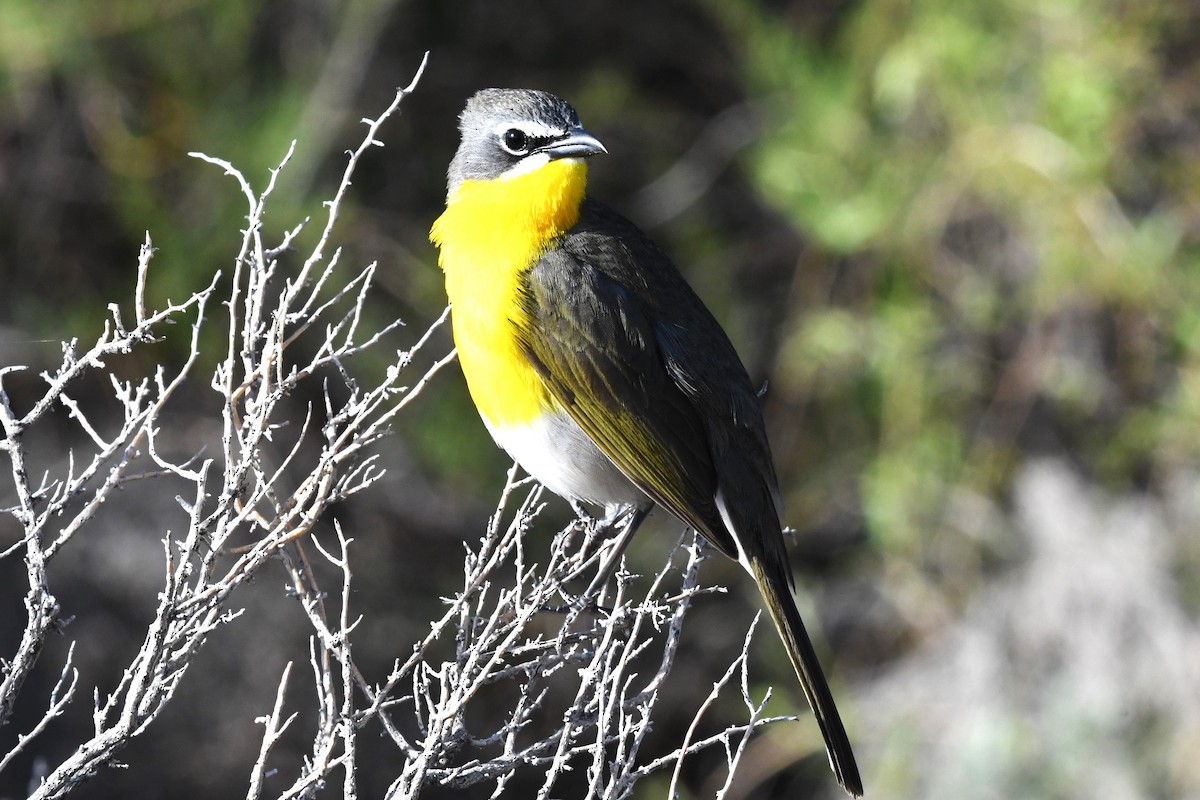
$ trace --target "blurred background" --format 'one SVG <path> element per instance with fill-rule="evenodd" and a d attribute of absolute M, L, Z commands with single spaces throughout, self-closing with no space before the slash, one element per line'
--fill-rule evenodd
<path fill-rule="evenodd" d="M 431 50 L 425 79 L 360 168 L 335 237 L 347 264 L 381 263 L 381 286 L 369 308 L 379 325 L 401 316 L 408 324 L 376 359 L 409 345 L 445 305 L 428 229 L 444 201 L 444 170 L 457 144 L 456 115 L 471 92 L 486 86 L 529 86 L 564 95 L 611 153 L 592 162 L 590 189 L 659 239 L 725 325 L 756 381 L 769 381 L 766 410 L 788 510 L 802 608 L 818 639 L 872 798 L 1200 798 L 1200 472 L 1200 5 L 1191 2 L 706 0 L 540 2 L 136 0 L 88 3 L 6 0 L 0 7 L 0 362 L 33 368 L 5 382 L 18 401 L 60 357 L 61 339 L 95 339 L 111 302 L 128 303 L 146 230 L 157 248 L 149 290 L 155 302 L 187 296 L 233 263 L 246 210 L 231 181 L 185 153 L 196 149 L 234 162 L 260 189 L 294 138 L 297 144 L 266 219 L 277 237 L 333 194 L 349 149 Z M 386 442 L 384 481 L 337 512 L 355 543 L 360 666 L 379 677 L 422 631 L 461 576 L 461 540 L 477 540 L 509 467 L 478 421 L 456 370 L 446 370 Z M 102 771 L 77 797 L 222 797 L 242 795 L 283 663 L 307 659 L 305 622 L 279 570 L 239 597 L 248 613 L 215 636 L 163 718 L 123 754 L 128 769 Z M 63 553 L 51 570 L 83 673 L 81 698 L 31 755 L 0 778 L 0 798 L 21 797 L 41 758 L 55 764 L 90 725 L 90 687 L 108 688 L 138 643 L 162 573 L 156 509 L 174 501 L 146 494 Z M 703 601 L 689 617 L 672 708 L 654 731 L 674 742 L 739 646 L 758 599 L 735 565 L 710 560 L 704 570 L 732 593 Z M 808 716 L 755 739 L 734 796 L 765 798 L 838 796 Z M 753 646 L 756 690 L 775 685 L 774 712 L 808 711 L 780 648 L 766 633 Z M 11 653 L 22 622 L 23 565 L 0 561 L 0 652 Z M 359 760 L 365 796 L 379 796 L 395 771 L 385 744 Z M 688 764 L 686 797 L 710 796 L 723 778 L 720 754 Z M 55 666 L 0 737 L 0 753 L 42 713 Z M 174 422 L 212 433 L 214 400 L 200 384 Z M 639 537 L 631 557 L 651 570 L 675 538 L 673 532 Z M 565 503 L 552 502 L 542 523 L 548 533 L 570 517 Z M 735 698 L 712 713 L 723 726 L 742 718 Z M 8 518 L 0 521 L 0 549 L 17 535 Z M 169 342 L 136 358 L 175 358 Z M 663 797 L 666 782 L 644 784 L 642 797 Z"/>

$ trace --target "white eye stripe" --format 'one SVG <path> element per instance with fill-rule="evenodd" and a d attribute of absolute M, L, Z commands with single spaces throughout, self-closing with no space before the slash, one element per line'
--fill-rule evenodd
<path fill-rule="evenodd" d="M 499 175 L 500 179 L 505 180 L 531 173 L 540 168 L 548 164 L 551 160 L 549 155 L 545 153 L 535 153 L 522 158 L 502 173 Z"/>
<path fill-rule="evenodd" d="M 529 137 L 539 139 L 559 137 L 567 132 L 565 128 L 556 128 L 534 120 L 522 119 L 497 123 L 491 131 L 498 137 L 503 137 L 504 133 L 512 129 L 518 129 Z"/>
<path fill-rule="evenodd" d="M 535 153 L 522 158 L 498 176 L 500 180 L 507 180 L 531 173 L 549 164 L 552 160 L 558 164 L 572 164 L 582 160 L 574 157 L 568 157 L 553 159 L 546 153 Z"/>

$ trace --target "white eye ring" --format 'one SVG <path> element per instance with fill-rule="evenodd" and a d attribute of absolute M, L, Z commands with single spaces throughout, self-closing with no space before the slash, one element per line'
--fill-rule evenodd
<path fill-rule="evenodd" d="M 527 153 L 529 148 L 529 137 L 526 132 L 514 127 L 506 130 L 501 134 L 500 139 L 501 146 L 508 152 L 514 155 L 523 155 Z"/>

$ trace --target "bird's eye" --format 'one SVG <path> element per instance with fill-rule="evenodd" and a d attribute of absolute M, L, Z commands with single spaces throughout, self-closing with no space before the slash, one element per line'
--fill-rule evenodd
<path fill-rule="evenodd" d="M 526 133 L 516 128 L 512 128 L 505 131 L 502 136 L 502 146 L 509 152 L 513 154 L 522 154 L 526 152 L 528 148 L 528 138 Z"/>

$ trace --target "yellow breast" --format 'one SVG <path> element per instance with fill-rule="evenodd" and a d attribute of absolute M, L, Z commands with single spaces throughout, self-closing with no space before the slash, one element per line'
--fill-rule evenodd
<path fill-rule="evenodd" d="M 473 399 L 482 416 L 495 428 L 526 424 L 555 404 L 521 351 L 515 334 L 528 323 L 518 294 L 522 278 L 554 241 L 577 223 L 586 181 L 586 164 L 580 159 L 558 159 L 530 172 L 508 178 L 464 182 L 447 201 L 447 209 L 433 224 L 429 238 L 440 248 L 439 263 L 444 271 L 458 356 Z"/>

